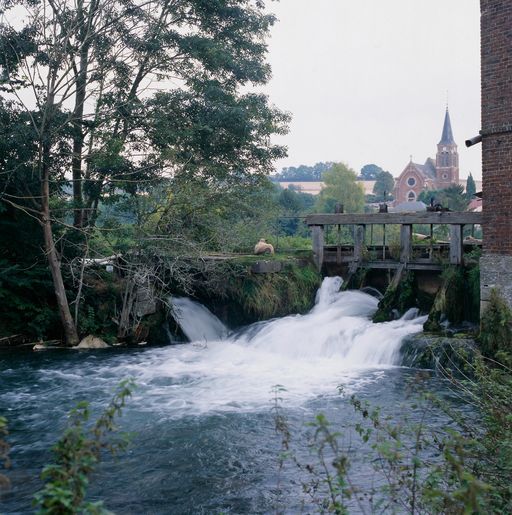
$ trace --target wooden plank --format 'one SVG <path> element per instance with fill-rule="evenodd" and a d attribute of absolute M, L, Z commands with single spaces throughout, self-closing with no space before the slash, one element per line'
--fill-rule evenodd
<path fill-rule="evenodd" d="M 400 263 L 406 263 L 410 261 L 412 253 L 412 225 L 401 225 L 400 236 Z"/>
<path fill-rule="evenodd" d="M 320 271 L 322 267 L 324 255 L 324 229 L 323 225 L 312 225 L 312 243 L 314 259 L 315 264 L 318 270 Z"/>
<path fill-rule="evenodd" d="M 359 225 L 355 227 L 354 234 L 354 259 L 357 261 L 361 261 L 362 259 L 363 250 L 365 238 L 365 233 L 366 227 L 363 225 Z"/>
<path fill-rule="evenodd" d="M 414 213 L 382 213 L 348 214 L 313 214 L 306 217 L 306 223 L 311 226 L 320 225 L 329 225 L 333 224 L 348 225 L 394 224 L 482 224 L 482 212 L 416 212 Z"/>
<path fill-rule="evenodd" d="M 458 265 L 462 263 L 463 253 L 463 225 L 450 225 L 450 263 Z"/>

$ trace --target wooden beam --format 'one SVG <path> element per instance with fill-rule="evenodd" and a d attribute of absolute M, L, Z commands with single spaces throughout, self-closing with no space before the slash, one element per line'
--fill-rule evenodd
<path fill-rule="evenodd" d="M 354 261 L 361 261 L 362 259 L 366 228 L 364 225 L 359 225 L 355 227 L 354 236 Z"/>
<path fill-rule="evenodd" d="M 463 257 L 463 225 L 450 225 L 450 263 L 458 265 L 462 263 Z"/>
<path fill-rule="evenodd" d="M 382 213 L 348 214 L 313 214 L 306 217 L 306 223 L 311 226 L 320 225 L 329 225 L 333 224 L 348 225 L 394 224 L 464 224 L 482 224 L 482 212 L 416 212 L 414 213 Z"/>
<path fill-rule="evenodd" d="M 401 226 L 400 237 L 400 263 L 407 263 L 411 260 L 412 254 L 412 225 L 407 224 Z"/>
<path fill-rule="evenodd" d="M 312 243 L 314 259 L 315 264 L 320 272 L 323 263 L 324 249 L 324 225 L 312 225 Z"/>

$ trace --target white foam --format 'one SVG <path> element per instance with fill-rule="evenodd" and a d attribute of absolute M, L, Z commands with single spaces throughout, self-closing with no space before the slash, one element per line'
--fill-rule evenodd
<path fill-rule="evenodd" d="M 213 325 L 216 331 L 226 331 L 204 307 L 187 299 L 180 299 L 181 306 L 186 306 L 179 320 L 188 336 L 198 334 L 197 340 L 204 343 L 179 345 L 148 352 L 145 356 L 151 363 L 133 363 L 122 368 L 145 385 L 144 401 L 150 409 L 160 409 L 190 413 L 268 408 L 271 388 L 277 384 L 284 385 L 287 405 L 298 404 L 318 395 L 335 394 L 338 385 L 343 384 L 356 388 L 358 384 L 379 377 L 373 373 L 397 364 L 400 342 L 407 335 L 421 331 L 425 317 L 415 317 L 412 311 L 399 320 L 373 325 L 370 318 L 377 308 L 378 300 L 369 295 L 358 291 L 339 292 L 341 278 L 326 278 L 317 296 L 317 303 L 309 314 L 290 316 L 253 325 L 240 334 L 216 339 L 204 327 Z"/>

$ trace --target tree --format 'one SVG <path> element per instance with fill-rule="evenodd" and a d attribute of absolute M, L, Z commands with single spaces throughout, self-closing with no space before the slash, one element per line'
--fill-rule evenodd
<path fill-rule="evenodd" d="M 25 113 L 33 130 L 30 141 L 34 151 L 29 165 L 37 182 L 38 191 L 29 197 L 20 195 L 8 197 L 0 189 L 0 200 L 37 219 L 42 228 L 45 250 L 67 343 L 71 345 L 79 340 L 67 299 L 62 264 L 70 240 L 75 253 L 80 251 L 80 243 L 94 229 L 102 201 L 124 191 L 132 195 L 148 192 L 149 186 L 166 174 L 188 181 L 195 180 L 220 185 L 250 183 L 271 172 L 271 160 L 284 156 L 285 148 L 268 143 L 272 134 L 285 132 L 288 117 L 271 106 L 265 96 L 240 91 L 251 84 L 262 85 L 269 79 L 265 39 L 274 20 L 260 0 L 222 0 L 215 2 L 200 0 L 83 0 L 58 2 L 13 0 L 2 2 L 4 22 L 0 34 L 0 89 L 14 100 L 14 108 Z M 54 201 L 69 181 L 72 187 L 72 202 L 55 212 Z M 2 180 L 12 181 L 18 162 L 2 176 Z M 73 214 L 73 230 L 66 215 L 66 206 Z M 17 13 L 20 6 L 27 15 L 20 19 Z M 61 227 L 63 231 L 61 238 L 55 237 Z"/>
<path fill-rule="evenodd" d="M 302 165 L 295 167 L 286 167 L 282 169 L 282 171 L 273 177 L 278 181 L 299 181 L 303 182 L 310 181 L 322 181 L 323 174 L 331 168 L 334 163 L 330 162 L 319 162 L 312 166 Z"/>
<path fill-rule="evenodd" d="M 423 190 L 418 197 L 418 200 L 423 202 L 429 206 L 432 198 L 436 204 L 438 203 L 445 207 L 446 207 L 453 211 L 465 211 L 468 205 L 468 199 L 464 191 L 464 187 L 457 184 L 453 184 L 447 188 L 440 190 Z"/>
<path fill-rule="evenodd" d="M 380 173 L 382 173 L 384 170 L 380 167 L 374 164 L 366 164 L 368 165 L 364 165 L 361 169 L 360 175 L 359 177 L 363 180 L 376 180 Z"/>
<path fill-rule="evenodd" d="M 373 188 L 373 192 L 377 197 L 379 199 L 386 201 L 389 194 L 393 191 L 395 182 L 394 178 L 390 173 L 386 171 L 381 171 L 377 177 Z"/>
<path fill-rule="evenodd" d="M 470 173 L 467 180 L 466 187 L 466 192 L 467 198 L 471 200 L 475 194 L 476 192 L 476 185 L 471 173 Z"/>
<path fill-rule="evenodd" d="M 362 186 L 357 182 L 355 172 L 346 165 L 342 163 L 335 163 L 329 171 L 324 174 L 324 187 L 321 191 L 318 197 L 316 208 L 319 212 L 333 212 L 336 203 L 341 203 L 344 207 L 344 211 L 348 213 L 355 213 L 364 211 L 364 192 Z"/>

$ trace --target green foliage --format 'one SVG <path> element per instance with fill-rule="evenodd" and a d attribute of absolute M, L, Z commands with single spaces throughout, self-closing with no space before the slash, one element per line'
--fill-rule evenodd
<path fill-rule="evenodd" d="M 376 181 L 374 185 L 373 192 L 376 196 L 378 200 L 386 201 L 388 199 L 388 195 L 392 193 L 394 188 L 395 181 L 394 177 L 390 173 L 386 171 L 381 171 L 376 178 Z"/>
<path fill-rule="evenodd" d="M 301 217 L 313 211 L 315 203 L 315 198 L 312 194 L 303 193 L 292 188 L 288 188 L 280 191 L 277 198 L 279 209 L 279 223 L 278 225 L 279 235 L 290 236 L 295 235 L 303 237 L 307 235 L 308 230 L 300 217 Z"/>
<path fill-rule="evenodd" d="M 330 162 L 319 162 L 312 166 L 302 165 L 295 167 L 284 167 L 281 172 L 274 175 L 273 177 L 275 180 L 284 182 L 288 181 L 293 182 L 322 181 L 324 173 L 332 167 L 334 163 Z"/>
<path fill-rule="evenodd" d="M 466 185 L 466 195 L 469 200 L 471 200 L 475 194 L 476 192 L 476 186 L 475 182 L 471 173 L 470 173 L 467 180 Z"/>
<path fill-rule="evenodd" d="M 468 198 L 464 191 L 464 187 L 457 184 L 453 184 L 447 188 L 440 190 L 423 190 L 418 197 L 418 200 L 423 202 L 429 206 L 432 198 L 433 198 L 435 204 L 440 203 L 443 207 L 448 208 L 452 211 L 465 211 L 469 202 Z"/>
<path fill-rule="evenodd" d="M 8 434 L 7 418 L 0 416 L 0 467 L 7 470 L 10 466 L 9 451 L 10 447 L 5 438 Z M 0 474 L 0 492 L 9 488 L 10 486 L 10 481 L 8 477 L 1 473 Z"/>
<path fill-rule="evenodd" d="M 290 263 L 283 272 L 270 274 L 251 274 L 229 280 L 228 295 L 241 305 L 246 312 L 253 315 L 256 320 L 262 320 L 294 313 L 303 313 L 312 307 L 315 292 L 320 283 L 321 277 L 312 265 L 301 267 Z"/>
<path fill-rule="evenodd" d="M 363 513 L 408 513 L 412 514 L 435 513 L 469 514 L 478 513 L 510 513 L 512 496 L 512 420 L 511 413 L 512 377 L 507 367 L 486 362 L 478 355 L 473 362 L 464 361 L 469 366 L 460 377 L 471 375 L 474 379 L 457 380 L 451 375 L 446 376 L 458 393 L 482 414 L 483 418 L 460 411 L 428 392 L 428 374 L 419 372 L 407 390 L 407 401 L 393 417 L 386 416 L 381 409 L 352 396 L 348 400 L 360 418 L 356 424 L 335 426 L 321 413 L 309 424 L 313 432 L 309 446 L 313 459 L 306 464 L 299 461 L 293 445 L 293 433 L 284 414 L 281 398 L 276 396 L 273 408 L 277 431 L 281 437 L 282 454 L 279 459 L 280 471 L 289 463 L 296 466 L 302 476 L 303 490 L 308 499 L 307 506 L 324 513 L 344 514 L 355 511 Z M 359 441 L 359 452 L 374 469 L 373 481 L 361 483 L 351 475 L 351 458 L 354 452 L 354 435 Z M 429 422 L 432 418 L 442 416 L 448 419 L 444 429 L 432 428 Z"/>
<path fill-rule="evenodd" d="M 428 331 L 438 332 L 442 329 L 440 323 L 442 316 L 446 316 L 447 320 L 453 324 L 457 324 L 465 320 L 478 322 L 479 318 L 480 302 L 480 284 L 479 269 L 478 265 L 473 264 L 467 267 L 451 266 L 447 266 L 441 274 L 442 284 L 436 296 L 427 321 L 424 325 L 424 329 Z"/>
<path fill-rule="evenodd" d="M 101 459 L 102 453 L 106 451 L 116 454 L 126 449 L 128 442 L 126 435 L 114 440 L 110 438 L 111 433 L 117 430 L 115 419 L 120 416 L 127 399 L 131 394 L 134 384 L 129 380 L 122 382 L 112 400 L 107 408 L 89 430 L 85 426 L 90 417 L 89 403 L 83 402 L 79 403 L 71 413 L 68 427 L 53 448 L 55 463 L 44 467 L 41 477 L 45 483 L 44 488 L 35 495 L 34 502 L 38 515 L 83 513 L 90 514 L 104 514 L 108 513 L 103 507 L 103 503 L 93 503 L 86 501 L 87 488 L 89 484 L 89 477 Z"/>
<path fill-rule="evenodd" d="M 408 271 L 403 277 L 397 287 L 388 287 L 383 297 L 378 304 L 378 309 L 373 317 L 373 322 L 381 322 L 388 321 L 393 319 L 395 309 L 402 316 L 408 309 L 417 305 L 417 287 L 414 272 Z"/>
<path fill-rule="evenodd" d="M 334 212 L 335 203 L 343 204 L 345 213 L 358 213 L 364 211 L 364 192 L 361 186 L 357 181 L 355 172 L 346 165 L 342 163 L 335 163 L 330 170 L 324 173 L 324 186 L 317 198 L 316 210 L 319 212 Z"/>
<path fill-rule="evenodd" d="M 374 164 L 367 164 L 362 167 L 360 173 L 359 177 L 363 180 L 367 180 L 369 181 L 376 180 L 380 174 L 384 172 L 382 168 Z"/>
<path fill-rule="evenodd" d="M 486 308 L 481 318 L 481 330 L 479 338 L 481 345 L 482 352 L 488 356 L 495 356 L 501 352 L 510 352 L 512 345 L 512 314 L 506 303 L 494 287 L 491 291 L 489 300 Z"/>

